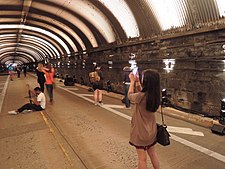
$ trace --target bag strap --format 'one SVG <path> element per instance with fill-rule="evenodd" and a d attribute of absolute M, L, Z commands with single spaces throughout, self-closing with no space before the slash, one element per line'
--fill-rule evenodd
<path fill-rule="evenodd" d="M 162 108 L 162 104 L 161 106 L 161 113 L 162 125 L 165 125 L 164 120 L 164 118 Z"/>

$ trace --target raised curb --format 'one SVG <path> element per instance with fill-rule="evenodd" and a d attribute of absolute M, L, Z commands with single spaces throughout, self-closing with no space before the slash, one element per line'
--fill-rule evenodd
<path fill-rule="evenodd" d="M 203 127 L 210 128 L 214 125 L 212 124 L 218 124 L 220 123 L 216 120 L 210 119 L 212 118 L 205 117 L 198 115 L 184 112 L 170 107 L 164 107 L 163 109 L 163 113 L 168 116 L 183 120 L 189 122 Z M 122 96 L 124 95 L 111 92 L 108 92 L 104 90 L 103 93 L 103 94 L 114 98 L 121 99 L 124 97 Z M 78 84 L 75 85 L 77 86 L 85 89 L 89 89 L 90 87 Z"/>
<path fill-rule="evenodd" d="M 199 115 L 188 113 L 178 110 L 175 109 L 170 107 L 167 107 L 163 108 L 163 113 L 166 115 L 179 119 L 189 122 L 193 123 L 194 124 L 209 128 L 210 128 L 214 125 L 212 124 L 216 124 L 218 123 L 217 121 L 207 117 L 203 117 Z"/>

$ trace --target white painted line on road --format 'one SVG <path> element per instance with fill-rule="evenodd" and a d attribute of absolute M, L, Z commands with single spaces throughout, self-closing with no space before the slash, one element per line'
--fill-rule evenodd
<path fill-rule="evenodd" d="M 125 115 L 125 114 L 111 108 L 104 105 L 101 105 L 101 107 L 107 110 L 112 112 L 113 113 L 122 117 L 126 119 L 131 120 L 131 117 L 127 115 Z"/>
<path fill-rule="evenodd" d="M 5 83 L 4 87 L 0 95 L 0 111 L 1 113 L 3 103 L 5 96 L 8 85 L 9 80 L 9 76 L 8 76 Z"/>
<path fill-rule="evenodd" d="M 177 127 L 171 126 L 167 126 L 168 131 L 171 132 L 185 134 L 193 135 L 200 136 L 204 136 L 204 134 L 202 132 L 194 131 L 190 128 Z"/>
<path fill-rule="evenodd" d="M 79 94 L 82 96 L 93 97 L 93 94 Z"/>
<path fill-rule="evenodd" d="M 201 152 L 216 159 L 221 161 L 225 163 L 225 156 L 224 156 L 220 154 L 215 152 L 203 147 L 189 141 L 179 137 L 172 134 L 170 134 L 172 139 L 185 145 Z"/>
<path fill-rule="evenodd" d="M 108 104 L 104 104 L 104 106 L 112 108 L 120 108 L 121 109 L 126 107 L 124 105 L 120 105 Z"/>
<path fill-rule="evenodd" d="M 189 147 L 201 152 L 216 159 L 225 163 L 225 156 L 222 155 L 218 153 L 208 149 L 196 144 L 184 139 L 179 137 L 172 134 L 170 134 L 172 139 L 176 141 Z M 102 105 L 99 106 L 109 111 L 126 119 L 131 120 L 131 117 L 120 112 L 109 107 Z M 94 101 L 90 99 L 86 98 L 80 94 L 78 94 L 64 88 L 60 87 L 62 89 L 72 94 L 84 99 L 84 100 L 88 101 L 92 103 L 94 103 Z"/>
<path fill-rule="evenodd" d="M 73 87 L 60 86 L 62 85 L 59 86 L 62 87 L 66 89 L 72 90 L 76 90 L 76 91 L 80 89 Z"/>
<path fill-rule="evenodd" d="M 118 111 L 113 109 L 106 106 L 105 107 L 103 103 L 103 105 L 98 104 L 99 106 L 109 111 L 113 112 L 113 113 L 118 115 L 126 119 L 131 120 L 131 117 L 122 113 Z M 78 94 L 71 91 L 67 89 L 63 88 L 59 86 L 58 87 L 68 92 L 81 98 L 94 104 L 94 101 L 91 99 L 87 98 L 83 96 L 81 95 L 83 94 Z"/>

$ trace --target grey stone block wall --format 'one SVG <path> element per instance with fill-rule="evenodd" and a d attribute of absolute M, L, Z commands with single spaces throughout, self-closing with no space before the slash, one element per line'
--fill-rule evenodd
<path fill-rule="evenodd" d="M 136 57 L 140 72 L 145 69 L 149 68 L 158 70 L 161 76 L 161 84 L 162 88 L 167 88 L 171 103 L 178 108 L 182 108 L 190 112 L 198 113 L 210 116 L 219 116 L 221 99 L 225 98 L 225 71 L 224 73 L 225 65 L 223 61 L 225 58 L 225 53 L 222 47 L 225 43 L 225 30 L 220 30 L 203 33 L 199 33 L 177 37 L 160 37 L 160 38 L 142 42 L 138 41 L 134 43 L 123 44 L 123 46 L 115 45 L 112 50 L 108 49 L 104 51 L 94 51 L 90 53 L 86 59 L 86 63 L 85 68 L 82 68 L 82 59 L 75 58 L 75 61 L 79 66 L 68 69 L 67 68 L 59 69 L 59 72 L 63 72 L 71 75 L 75 75 L 78 79 L 82 76 L 85 80 L 86 84 L 89 85 L 88 77 L 88 73 L 93 70 L 93 62 L 96 62 L 102 65 L 102 69 L 105 77 L 105 83 L 108 79 L 112 82 L 113 92 L 123 93 L 122 74 L 122 67 L 129 65 L 128 62 L 130 53 L 137 53 L 137 59 Z M 169 72 L 166 72 L 163 59 L 175 59 L 175 64 L 173 70 Z M 108 61 L 113 61 L 112 69 L 108 69 Z"/>

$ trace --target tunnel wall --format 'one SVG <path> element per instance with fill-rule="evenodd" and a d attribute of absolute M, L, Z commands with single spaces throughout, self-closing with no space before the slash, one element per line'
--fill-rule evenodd
<path fill-rule="evenodd" d="M 201 114 L 209 116 L 218 116 L 220 113 L 220 102 L 225 96 L 225 72 L 223 71 L 225 68 L 223 60 L 225 55 L 224 49 L 222 47 L 225 43 L 225 30 L 218 30 L 205 33 L 198 33 L 190 35 L 159 37 L 145 41 L 138 41 L 126 44 L 114 46 L 113 48 L 105 50 L 92 52 L 87 56 L 79 57 L 75 57 L 73 62 L 77 65 L 69 69 L 65 67 L 59 71 L 65 74 L 76 75 L 78 82 L 80 77 L 84 78 L 86 85 L 90 85 L 88 81 L 88 73 L 93 70 L 93 62 L 95 62 L 102 65 L 102 69 L 105 77 L 105 83 L 108 79 L 112 82 L 113 92 L 123 93 L 122 74 L 122 68 L 128 64 L 129 57 L 130 53 L 136 53 L 136 59 L 140 72 L 145 69 L 150 68 L 158 70 L 161 76 L 161 82 L 162 88 L 167 88 L 171 103 L 175 107 L 185 110 L 189 112 Z M 175 59 L 174 69 L 169 72 L 165 70 L 165 64 L 162 59 Z M 109 67 L 108 60 L 113 62 L 111 70 Z M 85 59 L 85 69 L 83 66 L 83 62 Z"/>

